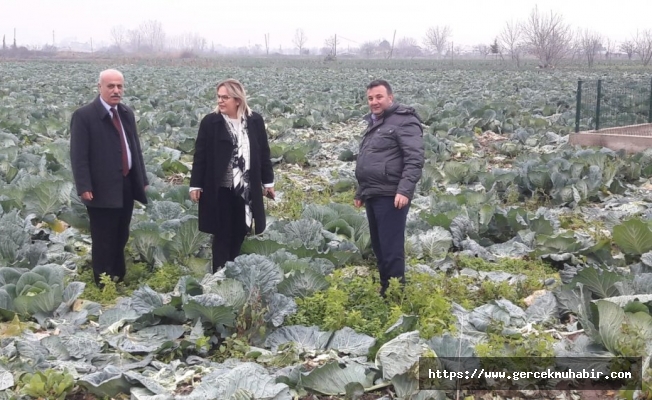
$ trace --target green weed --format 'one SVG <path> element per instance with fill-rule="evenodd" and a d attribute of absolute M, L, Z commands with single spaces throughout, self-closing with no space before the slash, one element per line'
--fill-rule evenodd
<path fill-rule="evenodd" d="M 324 291 L 318 292 L 308 297 L 297 299 L 298 312 L 288 318 L 287 325 L 299 324 L 309 326 L 316 325 L 325 330 L 336 330 L 347 326 L 359 332 L 381 339 L 386 331 L 403 314 L 418 315 L 418 328 L 422 337 L 431 337 L 454 329 L 454 318 L 450 312 L 451 304 L 439 284 L 440 280 L 434 279 L 426 274 L 408 274 L 408 283 L 403 288 L 396 280 L 392 281 L 384 299 L 379 295 L 379 287 L 376 274 L 365 276 L 355 275 L 347 278 L 344 270 L 336 270 L 328 279 L 331 286 Z"/>
<path fill-rule="evenodd" d="M 73 376 L 67 372 L 63 372 L 52 369 L 47 369 L 44 371 L 38 371 L 34 373 L 27 373 L 21 376 L 18 386 L 18 392 L 23 395 L 38 399 L 51 399 L 62 400 L 66 398 L 68 394 L 72 392 L 75 386 Z"/>

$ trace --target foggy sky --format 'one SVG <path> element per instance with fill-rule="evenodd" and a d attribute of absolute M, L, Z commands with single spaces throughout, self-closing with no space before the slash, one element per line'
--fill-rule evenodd
<path fill-rule="evenodd" d="M 507 20 L 524 20 L 537 3 L 540 10 L 559 12 L 572 27 L 590 28 L 618 42 L 633 38 L 637 30 L 652 29 L 652 0 L 542 0 L 425 0 L 419 1 L 311 0 L 111 0 L 0 0 L 0 35 L 5 35 L 8 46 L 13 40 L 13 28 L 17 28 L 17 45 L 38 46 L 52 43 L 54 30 L 55 45 L 62 40 L 88 42 L 92 36 L 95 44 L 111 45 L 110 29 L 116 25 L 122 25 L 127 29 L 133 29 L 146 20 L 160 21 L 167 36 L 196 33 L 206 38 L 207 42 L 230 47 L 264 45 L 264 35 L 270 33 L 270 50 L 293 48 L 292 39 L 297 28 L 303 28 L 308 38 L 306 48 L 322 48 L 325 39 L 337 32 L 341 47 L 356 47 L 368 40 L 386 39 L 391 41 L 395 29 L 397 42 L 401 37 L 414 37 L 421 43 L 428 26 L 447 25 L 452 29 L 452 39 L 455 45 L 490 44 L 500 31 Z"/>

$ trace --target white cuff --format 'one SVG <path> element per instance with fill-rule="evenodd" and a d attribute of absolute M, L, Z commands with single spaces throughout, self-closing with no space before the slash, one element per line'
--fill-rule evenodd
<path fill-rule="evenodd" d="M 263 184 L 264 189 L 265 188 L 272 188 L 274 187 L 274 183 L 272 182 L 273 183 L 269 183 Z"/>
<path fill-rule="evenodd" d="M 198 190 L 203 191 L 202 188 L 194 187 L 190 187 L 189 189 L 189 193 L 190 192 Z"/>

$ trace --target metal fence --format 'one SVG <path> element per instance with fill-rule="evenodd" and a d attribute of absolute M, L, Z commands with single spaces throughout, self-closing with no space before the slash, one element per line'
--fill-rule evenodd
<path fill-rule="evenodd" d="M 652 79 L 634 79 L 627 81 L 615 81 L 600 79 L 601 80 L 578 81 L 576 99 L 577 103 L 576 108 L 575 132 L 586 131 L 596 131 L 608 128 L 622 127 L 632 125 L 652 123 Z"/>

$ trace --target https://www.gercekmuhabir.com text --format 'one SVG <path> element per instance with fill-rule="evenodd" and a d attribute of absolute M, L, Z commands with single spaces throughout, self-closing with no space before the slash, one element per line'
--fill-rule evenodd
<path fill-rule="evenodd" d="M 626 371 L 622 371 L 606 373 L 594 370 L 588 371 L 584 369 L 580 371 L 554 371 L 550 370 L 544 371 L 515 371 L 511 372 L 501 371 L 486 371 L 483 369 L 475 369 L 471 371 L 451 371 L 434 369 L 428 369 L 428 378 L 433 379 L 447 379 L 451 380 L 464 379 L 508 379 L 513 381 L 517 381 L 523 379 L 588 379 L 595 380 L 624 379 L 632 379 L 633 373 Z"/>

